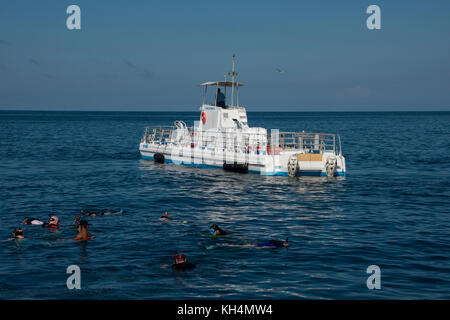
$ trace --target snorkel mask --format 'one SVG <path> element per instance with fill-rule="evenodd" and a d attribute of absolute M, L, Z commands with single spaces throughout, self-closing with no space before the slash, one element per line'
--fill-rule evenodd
<path fill-rule="evenodd" d="M 210 226 L 209 229 L 210 234 L 214 234 L 219 228 L 216 224 L 214 224 Z"/>
<path fill-rule="evenodd" d="M 49 224 L 53 224 L 57 225 L 59 222 L 59 218 L 56 216 L 50 216 L 49 223 Z"/>
<path fill-rule="evenodd" d="M 175 253 L 173 256 L 174 265 L 175 264 L 185 263 L 186 261 L 186 256 L 183 254 Z"/>

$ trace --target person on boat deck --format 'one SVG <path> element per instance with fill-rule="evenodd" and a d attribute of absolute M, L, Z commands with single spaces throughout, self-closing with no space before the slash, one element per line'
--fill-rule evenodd
<path fill-rule="evenodd" d="M 83 241 L 92 239 L 92 237 L 91 233 L 87 231 L 88 222 L 85 220 L 81 220 L 78 224 L 78 230 L 79 234 L 74 238 L 74 240 Z"/>
<path fill-rule="evenodd" d="M 225 107 L 225 96 L 221 91 L 219 87 L 217 90 L 217 103 L 216 105 L 220 107 Z"/>

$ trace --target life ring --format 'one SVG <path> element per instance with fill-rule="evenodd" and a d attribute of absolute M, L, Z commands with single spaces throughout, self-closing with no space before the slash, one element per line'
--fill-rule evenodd
<path fill-rule="evenodd" d="M 204 125 L 206 122 L 206 116 L 205 112 L 202 112 L 201 115 L 201 120 Z"/>

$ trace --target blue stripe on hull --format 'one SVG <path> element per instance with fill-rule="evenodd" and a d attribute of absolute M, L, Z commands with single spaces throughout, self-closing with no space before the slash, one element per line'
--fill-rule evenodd
<path fill-rule="evenodd" d="M 171 163 L 188 166 L 199 168 L 211 169 L 212 168 L 222 168 L 222 166 L 203 164 L 187 163 L 180 161 L 174 161 L 170 159 L 165 159 L 165 163 Z M 275 173 L 271 172 L 264 172 L 253 170 L 248 170 L 249 173 L 251 173 L 269 176 L 288 176 L 288 172 L 284 172 L 280 171 Z M 302 171 L 301 173 L 300 171 L 300 176 L 326 176 L 326 173 L 317 171 L 318 172 L 308 172 Z M 141 154 L 141 158 L 148 160 L 154 160 L 154 157 L 152 156 L 145 155 Z M 345 172 L 337 172 L 337 176 L 345 176 Z"/>

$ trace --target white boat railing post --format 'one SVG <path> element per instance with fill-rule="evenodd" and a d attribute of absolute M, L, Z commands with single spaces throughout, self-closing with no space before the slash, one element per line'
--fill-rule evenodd
<path fill-rule="evenodd" d="M 333 150 L 334 154 L 337 154 L 336 145 L 336 137 L 337 136 L 333 135 Z"/>
<path fill-rule="evenodd" d="M 315 134 L 314 139 L 314 149 L 315 151 L 319 150 L 319 134 Z"/>
<path fill-rule="evenodd" d="M 207 90 L 207 86 L 204 87 L 203 101 L 202 105 L 205 105 L 206 103 Z"/>

